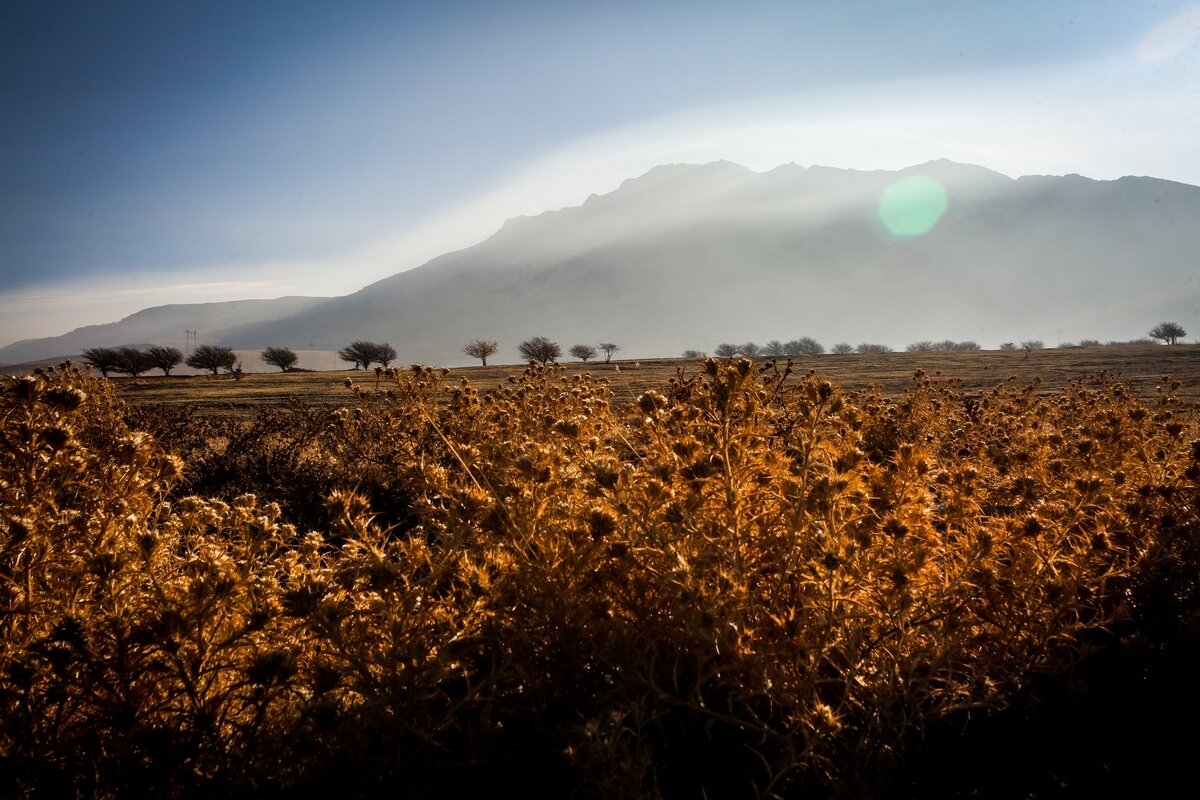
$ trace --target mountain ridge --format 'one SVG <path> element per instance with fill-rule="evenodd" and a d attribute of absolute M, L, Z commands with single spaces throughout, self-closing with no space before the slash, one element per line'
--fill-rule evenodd
<path fill-rule="evenodd" d="M 401 360 L 467 364 L 460 346 L 475 337 L 500 340 L 502 357 L 527 337 L 544 334 L 563 344 L 615 340 L 631 358 L 713 348 L 718 342 L 813 336 L 822 341 L 883 341 L 897 347 L 918 339 L 971 339 L 987 342 L 1054 337 L 1060 327 L 1072 338 L 1133 338 L 1165 318 L 1200 327 L 1200 188 L 1159 178 L 1131 176 L 1101 181 L 1081 176 L 1007 176 L 981 166 L 940 159 L 896 170 L 859 170 L 787 164 L 759 173 L 732 162 L 660 165 L 578 205 L 508 219 L 491 237 L 343 295 L 247 318 L 201 334 L 203 340 L 243 348 L 273 346 L 337 349 L 355 338 L 387 340 L 399 349 Z M 942 187 L 945 211 L 924 236 L 898 235 L 887 228 L 879 213 L 883 192 L 914 175 Z M 50 340 L 28 340 L 0 349 L 0 361 L 12 363 L 11 348 Z M 121 335 L 120 323 L 109 323 L 104 333 Z M 91 342 L 88 346 L 124 344 L 115 340 Z"/>

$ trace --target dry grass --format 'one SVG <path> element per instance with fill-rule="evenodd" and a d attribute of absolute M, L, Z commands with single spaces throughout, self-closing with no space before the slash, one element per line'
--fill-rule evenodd
<path fill-rule="evenodd" d="M 620 404 L 617 396 L 665 365 L 608 371 L 528 368 L 487 392 L 445 369 L 390 370 L 341 387 L 342 410 L 234 424 L 226 441 L 184 450 L 137 430 L 111 383 L 66 368 L 6 383 L 0 406 L 0 794 L 45 796 L 294 797 L 303 790 L 349 797 L 505 794 L 590 797 L 928 797 L 940 778 L 948 796 L 985 796 L 986 781 L 931 746 L 943 731 L 965 732 L 1051 698 L 1041 686 L 1107 686 L 1118 662 L 1137 656 L 1131 686 L 1152 686 L 1200 631 L 1200 421 L 1173 382 L 1145 395 L 1107 377 L 1053 389 L 1011 382 L 969 398 L 956 383 L 908 374 L 904 391 L 852 390 L 770 365 L 710 361 Z M 179 496 L 181 481 L 214 447 L 254 462 L 247 476 L 310 475 L 326 515 L 308 532 L 269 496 Z M 1071 786 L 1142 785 L 1153 776 L 1115 771 L 1107 754 Z M 1137 706 L 1188 710 L 1191 673 Z M 1125 728 L 1129 746 L 1169 740 L 1169 727 L 1143 716 Z M 1018 716 L 995 756 L 1009 774 L 1030 728 Z M 1031 769 L 1016 796 L 1044 796 L 1046 772 Z M 391 521 L 376 504 L 400 498 L 408 516 Z M 1058 795 L 1071 765 L 1054 765 Z"/>
<path fill-rule="evenodd" d="M 919 370 L 960 380 L 962 391 L 974 394 L 993 388 L 1014 376 L 1023 384 L 1039 378 L 1045 391 L 1062 389 L 1068 382 L 1103 372 L 1116 376 L 1138 390 L 1149 393 L 1166 374 L 1183 383 L 1179 395 L 1183 400 L 1200 402 L 1200 345 L 1053 349 L 1024 352 L 986 351 L 955 353 L 908 353 L 836 355 L 794 359 L 795 371 L 815 370 L 843 388 L 855 389 L 878 386 L 890 397 L 905 391 L 914 372 Z M 114 378 L 114 384 L 131 404 L 180 403 L 196 405 L 200 414 L 251 414 L 257 409 L 284 406 L 292 397 L 312 406 L 341 406 L 347 401 L 341 384 L 346 377 L 369 384 L 371 380 L 363 371 L 351 371 L 247 374 L 239 383 L 226 376 Z M 628 402 L 649 389 L 661 386 L 680 369 L 695 374 L 701 362 L 681 359 L 649 359 L 640 361 L 615 361 L 611 364 L 563 362 L 568 373 L 608 377 L 617 402 Z M 503 365 L 453 368 L 450 380 L 465 377 L 482 389 L 498 386 L 524 366 Z"/>

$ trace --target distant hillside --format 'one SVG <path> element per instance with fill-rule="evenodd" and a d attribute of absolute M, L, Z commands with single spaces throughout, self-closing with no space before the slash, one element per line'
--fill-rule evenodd
<path fill-rule="evenodd" d="M 390 341 L 404 362 L 467 363 L 459 348 L 474 337 L 498 340 L 500 360 L 517 360 L 516 343 L 543 334 L 562 343 L 615 341 L 629 357 L 676 354 L 686 348 L 710 350 L 719 342 L 814 337 L 824 343 L 872 341 L 899 347 L 918 339 L 972 339 L 989 346 L 1012 339 L 1136 338 L 1162 319 L 1178 320 L 1195 336 L 1200 327 L 1200 188 L 1152 178 L 1097 181 L 1078 176 L 1009 178 L 986 169 L 942 160 L 897 171 L 861 171 L 785 165 L 761 174 L 729 162 L 661 166 L 579 206 L 511 220 L 486 241 L 373 284 L 349 296 L 310 302 L 290 313 L 244 320 L 223 328 L 208 324 L 203 339 L 247 349 L 277 344 L 334 350 L 356 338 Z M 915 176 L 944 191 L 945 212 L 924 235 L 896 235 L 881 221 L 880 202 L 889 188 Z M 115 327 L 106 344 L 148 340 Z"/>
<path fill-rule="evenodd" d="M 252 322 L 276 321 L 310 309 L 329 299 L 313 297 L 285 297 L 271 300 L 248 300 L 195 304 L 164 305 L 145 309 L 116 322 L 82 327 L 60 336 L 19 341 L 0 349 L 0 364 L 15 364 L 76 355 L 88 347 L 152 344 L 184 346 L 187 341 L 186 330 L 198 331 L 205 342 L 215 342 L 230 328 Z"/>

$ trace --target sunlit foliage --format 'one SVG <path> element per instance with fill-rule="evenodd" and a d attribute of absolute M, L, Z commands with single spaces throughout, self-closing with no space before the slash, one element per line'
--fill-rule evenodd
<path fill-rule="evenodd" d="M 429 367 L 378 370 L 375 382 L 347 382 L 351 405 L 310 428 L 296 461 L 329 465 L 323 525 L 297 531 L 279 504 L 259 496 L 178 496 L 190 467 L 151 436 L 129 428 L 126 410 L 106 384 L 69 367 L 7 382 L 0 411 L 5 457 L 0 463 L 0 768 L 5 792 L 46 796 L 281 794 L 297 789 L 424 796 L 519 786 L 526 795 L 629 797 L 818 795 L 881 796 L 916 731 L 1006 707 L 1036 674 L 1067 673 L 1095 633 L 1137 615 L 1148 575 L 1160 586 L 1194 567 L 1179 542 L 1195 540 L 1199 449 L 1195 417 L 1175 400 L 1170 383 L 1148 405 L 1108 378 L 1050 395 L 1012 382 L 976 398 L 918 373 L 902 398 L 842 392 L 816 375 L 795 376 L 788 367 L 711 359 L 626 408 L 615 407 L 606 379 L 534 366 L 487 393 Z M 376 504 L 402 496 L 406 515 L 379 517 Z"/>

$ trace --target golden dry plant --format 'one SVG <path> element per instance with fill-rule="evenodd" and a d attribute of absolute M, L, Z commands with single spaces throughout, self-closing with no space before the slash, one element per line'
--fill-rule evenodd
<path fill-rule="evenodd" d="M 1067 674 L 1087 653 L 1095 634 L 1137 617 L 1140 580 L 1175 581 L 1196 562 L 1179 556 L 1181 541 L 1195 541 L 1199 449 L 1195 411 L 1181 406 L 1169 381 L 1148 403 L 1106 376 L 1049 394 L 1013 381 L 977 398 L 919 373 L 898 400 L 870 391 L 845 393 L 815 374 L 793 375 L 790 366 L 711 360 L 624 407 L 614 405 L 607 379 L 533 365 L 498 389 L 484 393 L 436 368 L 385 369 L 347 388 L 355 401 L 306 433 L 303 453 L 335 472 L 321 528 L 299 532 L 275 502 L 249 494 L 225 499 L 178 495 L 189 466 L 146 433 L 131 430 L 109 386 L 68 365 L 4 384 L 0 500 L 0 775 L 8 793 L 40 795 L 280 796 L 298 791 L 416 795 L 519 788 L 529 794 L 624 797 L 884 796 L 919 732 L 948 719 L 960 725 L 1007 707 L 1038 674 Z M 404 514 L 375 514 L 388 497 L 403 499 Z"/>

